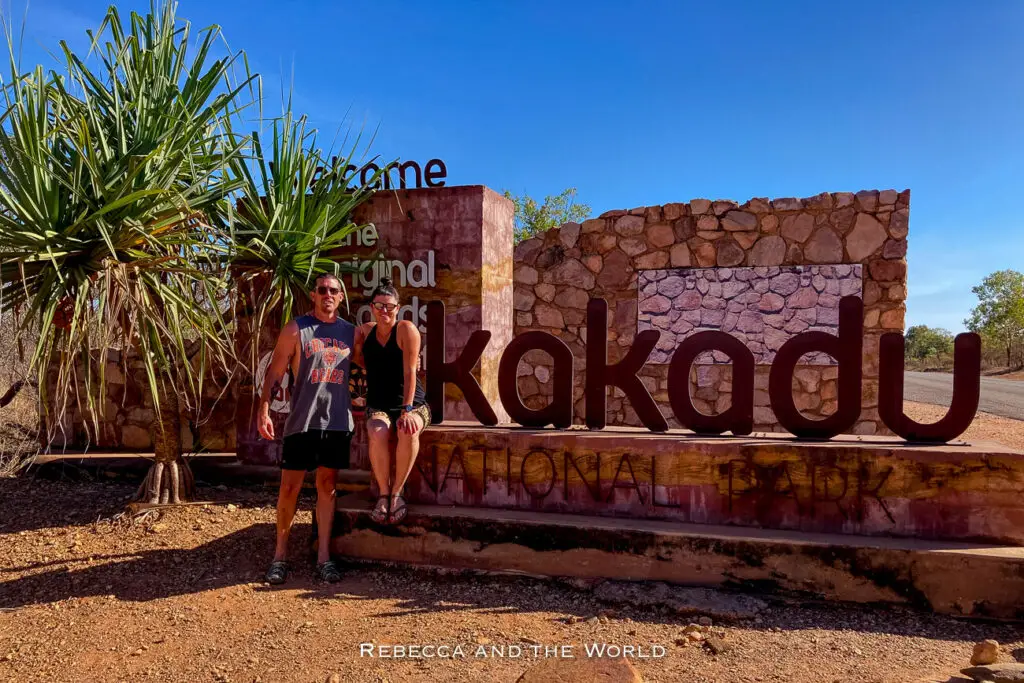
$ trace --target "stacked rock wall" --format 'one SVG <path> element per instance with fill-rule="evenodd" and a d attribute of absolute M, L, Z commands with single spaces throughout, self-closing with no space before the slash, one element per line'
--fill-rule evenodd
<path fill-rule="evenodd" d="M 684 337 L 701 329 L 719 329 L 741 337 L 755 354 L 755 430 L 781 431 L 767 399 L 769 363 L 777 347 L 795 333 L 834 325 L 839 295 L 861 295 L 865 305 L 863 412 L 852 432 L 869 435 L 885 431 L 877 416 L 878 339 L 884 331 L 902 331 L 905 311 L 909 191 L 884 190 L 853 193 L 823 193 L 809 198 L 753 199 L 745 203 L 696 199 L 690 202 L 607 212 L 582 224 L 568 224 L 521 243 L 515 248 L 515 334 L 536 330 L 551 332 L 567 343 L 576 358 L 575 415 L 583 421 L 583 373 L 585 365 L 585 308 L 590 297 L 602 297 L 609 303 L 609 362 L 620 360 L 640 329 L 660 329 L 663 338 L 641 375 L 672 426 L 677 426 L 667 399 L 668 355 Z M 796 371 L 793 386 L 797 406 L 809 417 L 822 417 L 835 409 L 837 368 L 829 358 L 808 358 Z M 691 393 L 699 410 L 712 414 L 729 406 L 730 365 L 705 353 L 691 371 Z M 549 356 L 532 351 L 519 366 L 519 390 L 527 406 L 539 409 L 551 399 Z M 609 403 L 609 424 L 641 424 L 620 391 L 613 388 Z"/>

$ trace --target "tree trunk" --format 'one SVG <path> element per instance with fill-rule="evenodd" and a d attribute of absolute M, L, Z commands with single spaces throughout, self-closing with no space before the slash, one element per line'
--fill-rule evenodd
<path fill-rule="evenodd" d="M 191 501 L 194 495 L 194 479 L 187 462 L 182 458 L 180 433 L 181 423 L 178 400 L 174 391 L 164 389 L 160 395 L 160 419 L 154 429 L 153 436 L 155 461 L 136 495 L 136 501 L 154 504 L 176 504 Z"/>

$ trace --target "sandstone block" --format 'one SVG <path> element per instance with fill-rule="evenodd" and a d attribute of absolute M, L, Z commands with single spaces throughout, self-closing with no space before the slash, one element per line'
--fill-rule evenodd
<path fill-rule="evenodd" d="M 670 203 L 663 206 L 663 218 L 668 221 L 673 221 L 686 215 L 686 205 L 682 203 Z"/>
<path fill-rule="evenodd" d="M 625 238 L 619 241 L 619 248 L 627 254 L 631 256 L 636 256 L 645 252 L 648 248 L 647 243 L 644 239 L 638 238 Z"/>
<path fill-rule="evenodd" d="M 824 192 L 809 198 L 803 200 L 806 206 L 809 208 L 821 210 L 831 210 L 833 203 L 832 197 L 828 192 Z"/>
<path fill-rule="evenodd" d="M 562 313 L 559 309 L 543 303 L 538 303 L 534 311 L 538 326 L 560 329 L 565 327 L 564 319 Z"/>
<path fill-rule="evenodd" d="M 658 223 L 650 226 L 646 229 L 646 235 L 648 243 L 655 248 L 662 248 L 671 245 L 675 242 L 675 234 L 672 226 L 666 223 Z"/>
<path fill-rule="evenodd" d="M 771 201 L 767 198 L 752 198 L 745 203 L 741 208 L 745 208 L 754 213 L 769 213 L 771 210 Z"/>
<path fill-rule="evenodd" d="M 644 221 L 641 216 L 629 215 L 625 215 L 618 218 L 615 222 L 614 228 L 615 232 L 622 236 L 637 236 L 644 232 Z"/>
<path fill-rule="evenodd" d="M 744 250 L 732 239 L 724 239 L 716 243 L 717 251 L 717 265 L 721 267 L 728 267 L 742 264 L 745 256 Z"/>
<path fill-rule="evenodd" d="M 722 216 L 730 211 L 738 208 L 738 204 L 734 201 L 730 200 L 718 200 L 713 203 L 713 211 L 716 216 Z"/>
<path fill-rule="evenodd" d="M 515 288 L 513 294 L 513 299 L 514 309 L 520 311 L 530 311 L 532 308 L 536 299 L 534 293 L 524 288 Z"/>
<path fill-rule="evenodd" d="M 753 213 L 737 210 L 731 210 L 724 214 L 721 220 L 721 225 L 724 230 L 731 231 L 748 231 L 757 230 L 758 224 L 757 218 Z"/>
<path fill-rule="evenodd" d="M 834 208 L 841 208 L 853 205 L 855 197 L 853 193 L 847 192 L 839 192 L 833 194 Z"/>
<path fill-rule="evenodd" d="M 879 259 L 869 263 L 869 271 L 873 279 L 879 282 L 906 282 L 906 262 L 903 260 L 895 260 Z"/>
<path fill-rule="evenodd" d="M 598 240 L 598 251 L 602 254 L 604 254 L 616 247 L 618 240 L 615 234 L 609 233 L 601 236 Z"/>
<path fill-rule="evenodd" d="M 865 191 L 856 192 L 856 204 L 860 211 L 871 212 L 876 212 L 878 205 L 878 191 Z"/>
<path fill-rule="evenodd" d="M 532 313 L 528 312 L 516 312 L 516 328 L 530 327 L 533 323 L 533 318 Z M 518 334 L 518 328 L 516 332 Z"/>
<path fill-rule="evenodd" d="M 630 257 L 620 250 L 615 249 L 604 256 L 604 268 L 597 276 L 597 285 L 604 289 L 615 290 L 625 287 L 629 282 L 633 274 L 633 270 Z"/>
<path fill-rule="evenodd" d="M 669 263 L 669 255 L 667 251 L 656 251 L 638 257 L 635 262 L 636 268 L 644 270 L 665 268 Z"/>
<path fill-rule="evenodd" d="M 543 246 L 543 239 L 535 237 L 524 241 L 517 245 L 514 250 L 514 259 L 517 264 L 525 264 L 532 265 Z"/>
<path fill-rule="evenodd" d="M 706 242 L 697 247 L 693 252 L 699 266 L 704 267 L 713 267 L 716 263 L 716 250 L 714 244 Z"/>
<path fill-rule="evenodd" d="M 774 233 L 779 228 L 779 221 L 778 217 L 772 214 L 762 216 L 761 223 L 761 231 L 767 233 Z"/>
<path fill-rule="evenodd" d="M 573 287 L 568 287 L 561 290 L 555 297 L 555 304 L 561 307 L 585 310 L 589 300 L 587 293 L 583 290 Z"/>
<path fill-rule="evenodd" d="M 796 292 L 799 287 L 800 281 L 799 276 L 794 273 L 782 273 L 771 279 L 770 284 L 770 290 L 783 296 L 788 296 Z"/>
<path fill-rule="evenodd" d="M 888 330 L 894 330 L 898 331 L 903 329 L 904 323 L 904 312 L 902 307 L 888 310 L 883 312 L 880 317 L 880 323 L 882 328 Z"/>
<path fill-rule="evenodd" d="M 812 288 L 806 287 L 800 289 L 796 293 L 789 297 L 786 303 L 787 307 L 791 309 L 809 309 L 815 307 L 818 302 L 818 293 Z"/>
<path fill-rule="evenodd" d="M 732 233 L 733 237 L 744 251 L 748 251 L 760 237 L 760 233 L 756 231 L 750 231 L 748 232 L 738 232 Z"/>
<path fill-rule="evenodd" d="M 781 223 L 781 234 L 789 241 L 800 243 L 805 242 L 810 236 L 814 228 L 814 216 L 810 214 L 802 213 L 784 217 Z"/>
<path fill-rule="evenodd" d="M 830 228 L 824 227 L 817 230 L 804 248 L 805 259 L 813 263 L 835 263 L 842 260 L 843 250 L 842 242 L 837 234 Z"/>
<path fill-rule="evenodd" d="M 555 284 L 567 284 L 581 287 L 588 290 L 594 287 L 595 281 L 594 274 L 587 269 L 578 259 L 567 259 L 562 263 L 549 271 L 551 275 L 551 282 Z"/>
<path fill-rule="evenodd" d="M 676 242 L 684 242 L 696 234 L 696 221 L 694 217 L 690 216 L 686 216 L 675 221 L 672 223 Z"/>
<path fill-rule="evenodd" d="M 880 313 L 878 309 L 870 309 L 865 312 L 864 325 L 865 328 L 874 328 L 878 326 L 879 322 Z"/>
<path fill-rule="evenodd" d="M 581 226 L 581 230 L 583 234 L 594 233 L 604 233 L 608 228 L 607 220 L 598 218 L 596 219 L 589 219 L 583 222 Z"/>
<path fill-rule="evenodd" d="M 905 239 L 895 240 L 889 239 L 884 245 L 882 254 L 885 259 L 891 259 L 896 260 L 904 258 L 907 252 L 907 242 Z"/>
<path fill-rule="evenodd" d="M 772 206 L 775 211 L 800 211 L 803 207 L 803 203 L 801 199 L 795 198 L 780 198 L 772 200 Z"/>
<path fill-rule="evenodd" d="M 571 222 L 562 225 L 559 231 L 559 239 L 561 243 L 566 249 L 570 249 L 576 246 L 577 241 L 581 232 L 581 226 L 579 223 Z"/>
<path fill-rule="evenodd" d="M 673 267 L 688 267 L 691 263 L 690 252 L 688 246 L 685 244 L 675 244 L 670 251 L 670 265 Z"/>
<path fill-rule="evenodd" d="M 681 276 L 671 275 L 657 283 L 657 292 L 667 297 L 674 298 L 683 292 L 685 288 L 686 282 Z"/>
<path fill-rule="evenodd" d="M 899 194 L 894 190 L 884 190 L 879 192 L 879 204 L 885 206 L 895 204 Z"/>
<path fill-rule="evenodd" d="M 708 213 L 711 207 L 711 201 L 706 199 L 694 199 L 689 202 L 690 210 L 691 215 L 700 215 Z"/>
<path fill-rule="evenodd" d="M 850 206 L 835 210 L 829 214 L 829 223 L 842 235 L 848 233 L 853 227 L 857 213 L 854 207 Z"/>
<path fill-rule="evenodd" d="M 701 308 L 703 298 L 699 292 L 695 290 L 688 290 L 675 299 L 674 307 L 680 310 L 687 311 L 693 311 Z"/>
<path fill-rule="evenodd" d="M 760 311 L 767 313 L 775 313 L 782 310 L 782 309 L 785 304 L 783 297 L 778 294 L 769 292 L 764 294 L 760 299 L 758 307 Z"/>
<path fill-rule="evenodd" d="M 701 232 L 717 232 L 720 228 L 718 218 L 712 215 L 702 215 L 697 219 L 696 229 Z"/>
<path fill-rule="evenodd" d="M 878 248 L 882 246 L 888 236 L 881 224 L 875 217 L 865 213 L 858 213 L 853 230 L 846 238 L 846 246 L 847 252 L 852 260 L 857 261 L 863 260 L 875 252 Z"/>
<path fill-rule="evenodd" d="M 777 235 L 767 235 L 758 240 L 754 245 L 750 253 L 748 263 L 752 266 L 772 266 L 781 265 L 785 257 L 786 249 L 786 245 L 784 239 Z"/>
<path fill-rule="evenodd" d="M 591 254 L 583 257 L 582 261 L 587 268 L 595 274 L 601 271 L 603 264 L 603 260 L 601 256 L 596 254 Z"/>
<path fill-rule="evenodd" d="M 557 290 L 555 286 L 550 284 L 539 284 L 533 289 L 537 297 L 546 302 L 551 302 L 553 299 Z"/>
<path fill-rule="evenodd" d="M 514 282 L 530 285 L 537 284 L 539 278 L 537 270 L 527 265 L 518 265 L 514 270 Z"/>
<path fill-rule="evenodd" d="M 908 235 L 909 229 L 909 209 L 901 209 L 892 213 L 888 224 L 889 228 L 889 233 L 893 238 L 900 239 L 904 238 Z"/>

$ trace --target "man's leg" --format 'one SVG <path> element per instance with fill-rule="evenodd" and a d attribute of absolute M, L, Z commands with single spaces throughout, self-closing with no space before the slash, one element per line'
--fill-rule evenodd
<path fill-rule="evenodd" d="M 322 564 L 330 559 L 331 530 L 335 513 L 335 496 L 338 471 L 332 468 L 324 467 L 318 467 L 316 474 L 317 500 L 316 511 L 318 530 L 318 554 L 317 563 Z"/>
<path fill-rule="evenodd" d="M 305 470 L 298 470 L 282 469 L 277 509 L 277 535 L 274 561 L 284 561 L 287 557 L 289 535 L 292 523 L 296 510 L 298 496 L 301 490 L 305 474 Z"/>

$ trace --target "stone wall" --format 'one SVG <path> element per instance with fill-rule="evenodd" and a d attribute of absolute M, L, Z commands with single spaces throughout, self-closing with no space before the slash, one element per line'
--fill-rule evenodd
<path fill-rule="evenodd" d="M 906 256 L 909 218 L 909 191 L 884 190 L 853 193 L 824 193 L 808 198 L 752 199 L 744 203 L 698 199 L 685 203 L 611 211 L 581 224 L 567 224 L 515 247 L 515 334 L 537 329 L 553 333 L 567 343 L 576 357 L 575 415 L 583 421 L 583 372 L 585 365 L 585 309 L 589 297 L 602 297 L 610 304 L 609 361 L 621 359 L 639 329 L 654 328 L 655 314 L 668 313 L 670 329 L 695 302 L 687 291 L 687 277 L 693 282 L 732 279 L 738 268 L 749 268 L 752 280 L 777 277 L 797 274 L 796 266 L 821 266 L 817 272 L 804 268 L 781 311 L 798 307 L 817 312 L 832 310 L 828 280 L 835 280 L 837 290 L 851 273 L 840 266 L 855 266 L 860 272 L 859 292 L 865 303 L 863 411 L 853 433 L 872 434 L 886 431 L 877 416 L 878 339 L 883 332 L 903 330 L 906 292 Z M 812 359 L 797 368 L 793 384 L 797 405 L 808 417 L 822 417 L 835 409 L 836 366 Z M 696 363 L 691 373 L 691 393 L 699 410 L 712 414 L 729 406 L 730 365 Z M 520 365 L 519 390 L 527 406 L 539 409 L 550 399 L 550 357 L 531 351 Z M 769 357 L 762 353 L 755 374 L 755 431 L 781 431 L 767 399 Z M 723 310 L 737 314 L 732 334 L 749 305 L 758 306 L 743 318 L 751 329 L 763 326 L 777 304 L 765 291 L 742 302 L 743 310 L 695 308 L 686 323 L 703 322 L 704 311 Z M 668 402 L 666 357 L 663 352 L 646 365 L 642 377 L 672 426 L 678 426 Z M 641 424 L 620 391 L 613 389 L 609 402 L 609 424 Z M 795 311 L 788 320 L 771 319 L 772 345 L 776 347 L 798 331 Z M 694 330 L 684 323 L 658 351 L 667 352 Z M 671 276 L 682 278 L 667 288 L 671 295 L 641 289 Z M 673 309 L 682 311 L 674 322 L 671 317 Z M 641 315 L 640 298 L 649 306 Z"/>
<path fill-rule="evenodd" d="M 44 447 L 54 452 L 64 448 L 79 449 L 121 449 L 132 452 L 149 453 L 153 451 L 153 430 L 157 427 L 153 402 L 142 363 L 130 354 L 126 361 L 122 360 L 120 351 L 109 351 L 105 373 L 106 391 L 99 420 L 99 432 L 95 433 L 92 419 L 82 417 L 87 414 L 84 384 L 79 387 L 82 407 L 74 406 L 74 398 L 65 411 L 55 411 L 50 407 L 51 414 L 61 413 L 64 417 L 63 424 L 54 428 L 49 439 L 44 436 Z M 209 381 L 204 387 L 203 404 L 198 411 L 181 409 L 181 443 L 185 452 L 233 452 L 236 448 L 235 415 L 236 399 L 229 390 L 222 395 L 223 388 Z"/>

